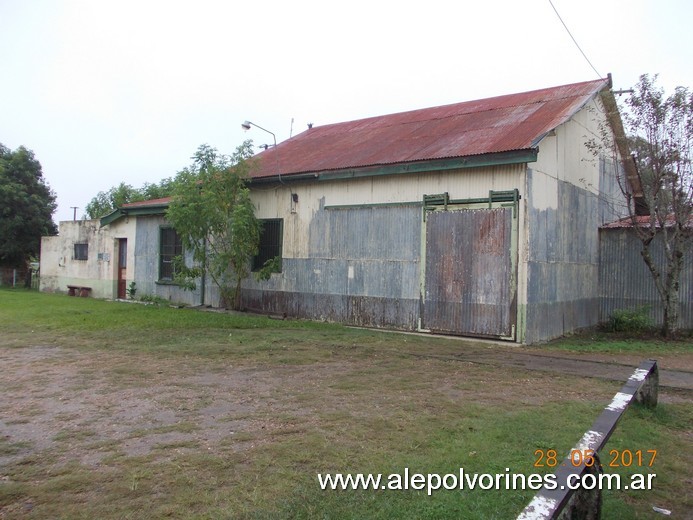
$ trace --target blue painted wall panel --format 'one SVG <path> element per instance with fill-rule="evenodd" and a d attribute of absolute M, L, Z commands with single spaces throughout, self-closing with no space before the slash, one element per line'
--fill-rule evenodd
<path fill-rule="evenodd" d="M 365 325 L 412 329 L 417 326 L 418 312 L 420 267 L 421 208 L 412 206 L 375 206 L 333 209 L 320 209 L 315 215 L 309 226 L 309 256 L 305 258 L 287 258 L 283 260 L 282 273 L 273 275 L 269 281 L 247 280 L 244 284 L 244 303 L 250 308 L 269 308 L 276 313 Z"/>
<path fill-rule="evenodd" d="M 157 283 L 159 278 L 159 251 L 160 231 L 161 227 L 167 225 L 164 217 L 155 216 L 149 217 L 137 216 L 136 231 L 135 256 L 135 279 L 137 290 L 137 298 L 145 295 L 159 297 L 175 303 L 181 303 L 189 305 L 199 305 L 201 301 L 201 291 L 198 282 L 198 288 L 194 291 L 186 291 L 176 285 Z M 211 295 L 211 288 L 208 283 L 208 295 Z"/>

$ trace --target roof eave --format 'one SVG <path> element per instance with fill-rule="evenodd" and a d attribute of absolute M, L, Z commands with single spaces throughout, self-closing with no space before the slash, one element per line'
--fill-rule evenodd
<path fill-rule="evenodd" d="M 327 181 L 367 177 L 453 170 L 503 165 L 536 162 L 538 151 L 536 147 L 531 148 L 479 155 L 389 164 L 337 169 L 314 172 L 305 172 L 252 178 L 249 185 L 268 183 L 306 181 L 314 180 Z"/>
<path fill-rule="evenodd" d="M 124 207 L 118 208 L 109 214 L 100 218 L 100 227 L 103 227 L 112 223 L 124 217 L 137 216 L 144 216 L 161 215 L 165 214 L 169 204 L 162 204 L 149 206 L 128 208 L 129 207 Z"/>

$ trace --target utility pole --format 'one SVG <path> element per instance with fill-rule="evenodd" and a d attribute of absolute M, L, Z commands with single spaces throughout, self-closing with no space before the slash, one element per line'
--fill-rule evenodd
<path fill-rule="evenodd" d="M 79 207 L 71 207 L 72 210 L 73 208 L 73 221 L 76 221 L 76 212 L 78 208 Z"/>

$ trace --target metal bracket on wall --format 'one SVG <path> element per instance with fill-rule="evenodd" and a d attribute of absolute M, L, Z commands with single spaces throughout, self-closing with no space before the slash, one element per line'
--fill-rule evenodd
<path fill-rule="evenodd" d="M 426 220 L 426 212 L 435 210 L 438 207 L 442 205 L 446 212 L 450 200 L 448 191 L 441 194 L 428 195 L 424 194 L 423 197 L 424 221 Z"/>
<path fill-rule="evenodd" d="M 511 202 L 513 209 L 513 218 L 517 218 L 517 208 L 518 202 L 520 198 L 518 189 L 513 189 L 515 190 L 499 191 L 489 190 L 489 197 L 488 199 L 489 209 L 491 209 L 494 202 Z"/>
<path fill-rule="evenodd" d="M 488 197 L 462 199 L 450 199 L 448 192 L 432 195 L 423 195 L 424 222 L 425 221 L 427 212 L 433 211 L 443 206 L 444 211 L 448 211 L 448 205 L 460 205 L 483 204 L 488 203 L 489 209 L 492 209 L 494 204 L 500 204 L 507 207 L 513 206 L 513 218 L 517 218 L 518 201 L 521 199 L 518 189 L 499 191 L 490 190 Z"/>

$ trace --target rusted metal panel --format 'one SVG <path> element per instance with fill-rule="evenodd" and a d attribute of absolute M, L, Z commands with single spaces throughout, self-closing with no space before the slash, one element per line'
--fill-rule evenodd
<path fill-rule="evenodd" d="M 278 166 L 282 175 L 316 172 L 488 154 L 533 148 L 545 134 L 570 118 L 591 98 L 609 85 L 607 80 L 592 81 L 503 96 L 381 116 L 312 128 L 260 154 L 258 168 L 251 174 L 253 178 L 271 177 L 276 175 Z"/>
<path fill-rule="evenodd" d="M 413 331 L 418 317 L 419 299 L 386 298 L 339 294 L 323 294 L 311 292 L 276 291 L 267 291 L 259 289 L 242 289 L 242 304 L 244 308 L 270 314 L 286 315 L 291 317 L 315 319 L 369 327 L 379 327 Z"/>
<path fill-rule="evenodd" d="M 516 297 L 513 279 L 511 253 L 512 209 L 507 208 L 480 210 L 437 211 L 429 214 L 426 221 L 426 252 L 424 310 L 423 315 L 424 327 L 435 332 L 496 337 L 511 337 L 516 319 L 514 309 Z"/>

